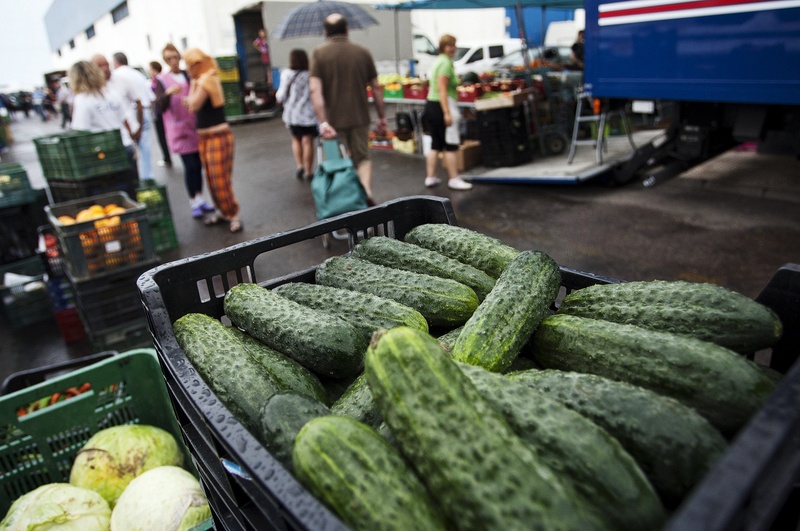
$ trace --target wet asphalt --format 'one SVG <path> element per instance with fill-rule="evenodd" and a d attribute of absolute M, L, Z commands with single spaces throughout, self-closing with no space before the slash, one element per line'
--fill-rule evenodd
<path fill-rule="evenodd" d="M 374 197 L 379 202 L 415 195 L 433 195 L 450 199 L 459 224 L 495 237 L 520 249 L 536 249 L 548 253 L 560 264 L 606 276 L 629 280 L 678 279 L 713 282 L 755 297 L 777 269 L 788 262 L 800 263 L 800 162 L 790 157 L 734 150 L 655 187 L 646 189 L 639 182 L 613 188 L 591 182 L 576 185 L 476 184 L 472 191 L 453 191 L 444 186 L 425 188 L 423 157 L 373 149 Z M 278 117 L 236 123 L 233 128 L 235 138 L 234 189 L 241 208 L 244 231 L 232 235 L 224 224 L 208 227 L 191 216 L 178 156 L 173 156 L 174 167 L 155 167 L 157 180 L 166 186 L 180 247 L 160 255 L 162 263 L 213 251 L 258 237 L 304 226 L 317 220 L 308 182 L 296 179 L 288 132 Z M 65 344 L 52 320 L 16 330 L 0 319 L 0 380 L 14 372 L 83 356 L 97 350 L 87 341 Z M 60 131 L 59 123 L 20 115 L 11 126 L 16 140 L 1 162 L 22 162 L 35 189 L 46 186 L 31 139 Z M 309 242 L 281 255 L 280 269 L 291 271 L 347 251 L 346 242 L 334 241 L 328 250 L 320 242 Z M 478 174 L 487 169 L 478 167 L 468 173 Z M 154 159 L 158 157 L 158 146 L 154 146 Z M 536 160 L 529 166 L 535 172 Z"/>

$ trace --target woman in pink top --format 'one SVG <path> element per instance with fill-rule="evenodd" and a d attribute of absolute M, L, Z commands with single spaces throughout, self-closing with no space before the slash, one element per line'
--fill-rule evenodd
<path fill-rule="evenodd" d="M 204 201 L 202 191 L 202 165 L 199 153 L 199 139 L 196 126 L 196 116 L 186 108 L 183 102 L 188 95 L 190 86 L 188 74 L 180 69 L 181 55 L 173 44 L 167 44 L 161 53 L 170 70 L 157 76 L 163 87 L 163 92 L 158 88 L 156 92 L 156 104 L 161 112 L 168 143 L 171 151 L 180 155 L 184 168 L 185 184 L 189 196 L 193 217 L 201 218 L 205 212 L 213 212 L 215 208 Z"/>

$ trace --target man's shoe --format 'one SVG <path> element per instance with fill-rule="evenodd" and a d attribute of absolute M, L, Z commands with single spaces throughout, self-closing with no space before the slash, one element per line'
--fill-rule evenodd
<path fill-rule="evenodd" d="M 441 181 L 438 177 L 432 176 L 430 177 L 426 177 L 424 183 L 426 187 L 433 187 L 438 185 L 442 182 Z"/>
<path fill-rule="evenodd" d="M 473 188 L 472 184 L 465 181 L 459 177 L 454 178 L 448 181 L 448 188 L 455 190 L 469 190 Z"/>

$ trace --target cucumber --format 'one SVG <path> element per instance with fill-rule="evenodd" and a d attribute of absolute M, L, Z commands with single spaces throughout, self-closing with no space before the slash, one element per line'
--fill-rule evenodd
<path fill-rule="evenodd" d="M 353 248 L 351 256 L 385 266 L 454 280 L 472 288 L 480 300 L 484 299 L 494 286 L 496 280 L 480 270 L 437 252 L 399 240 L 383 236 L 376 236 L 364 240 Z"/>
<path fill-rule="evenodd" d="M 442 224 L 423 224 L 414 228 L 405 235 L 404 241 L 435 251 L 466 264 L 470 265 L 494 278 L 498 278 L 508 264 L 520 251 L 493 237 L 468 229 L 452 225 Z"/>
<path fill-rule="evenodd" d="M 349 323 L 335 316 L 303 306 L 262 287 L 256 284 L 245 283 L 234 286 L 226 293 L 224 299 L 224 311 L 234 324 L 262 342 L 294 359 L 302 365 L 316 373 L 338 378 L 357 373 L 363 366 L 366 343 L 361 333 Z"/>
<path fill-rule="evenodd" d="M 661 528 L 665 519 L 665 514 L 658 496 L 639 466 L 614 438 L 590 420 L 524 383 L 512 381 L 502 376 L 471 365 L 458 364 L 486 400 L 501 413 L 517 435 L 537 448 L 542 459 L 562 478 L 569 479 L 578 493 L 597 510 L 599 515 L 614 529 L 636 531 Z"/>
<path fill-rule="evenodd" d="M 446 352 L 451 353 L 457 339 L 463 329 L 463 326 L 460 326 L 449 331 L 443 334 L 438 336 L 437 339 Z"/>
<path fill-rule="evenodd" d="M 289 470 L 293 471 L 292 456 L 295 438 L 304 425 L 312 419 L 330 414 L 330 410 L 322 403 L 305 395 L 294 393 L 278 393 L 269 398 L 264 405 L 260 413 L 260 426 L 265 439 L 264 446 L 271 454 Z"/>
<path fill-rule="evenodd" d="M 738 352 L 749 353 L 772 346 L 782 335 L 782 322 L 772 310 L 743 295 L 717 285 L 682 281 L 642 281 L 616 284 L 598 284 L 575 291 L 566 297 L 559 308 L 559 313 L 634 325 L 653 330 L 670 332 L 712 342 Z"/>
<path fill-rule="evenodd" d="M 737 432 L 761 406 L 776 387 L 774 382 L 752 362 L 730 350 L 715 344 L 684 336 L 648 330 L 635 326 L 566 315 L 556 315 L 547 318 L 541 323 L 534 336 L 535 360 L 544 367 L 596 374 L 616 380 L 626 381 L 674 398 L 695 409 L 727 436 Z"/>
<path fill-rule="evenodd" d="M 359 329 L 368 341 L 376 330 L 383 328 L 387 329 L 404 325 L 428 331 L 427 320 L 417 311 L 393 300 L 366 293 L 309 283 L 293 282 L 276 287 L 272 291 L 302 305 L 336 315 Z"/>
<path fill-rule="evenodd" d="M 327 404 L 328 396 L 319 379 L 307 369 L 289 357 L 271 348 L 238 329 L 231 326 L 230 330 L 248 350 L 252 358 L 263 366 L 281 391 L 298 393 L 320 402 Z"/>
<path fill-rule="evenodd" d="M 507 379 L 528 385 L 573 409 L 602 427 L 620 443 L 637 462 L 669 508 L 676 507 L 725 451 L 728 445 L 722 435 L 694 410 L 673 399 L 634 385 L 615 381 L 596 375 L 550 370 L 530 370 L 506 374 Z"/>
<path fill-rule="evenodd" d="M 495 372 L 501 372 L 509 367 L 540 322 L 548 315 L 550 305 L 554 302 L 560 288 L 560 274 L 558 265 L 547 254 L 536 251 L 525 251 L 517 255 L 508 265 L 501 275 L 492 291 L 468 320 L 453 347 L 452 355 L 454 360 L 482 367 Z"/>
<path fill-rule="evenodd" d="M 318 284 L 367 293 L 394 300 L 419 311 L 431 325 L 444 325 L 457 326 L 463 324 L 472 314 L 478 306 L 477 296 L 471 288 L 455 281 L 378 265 L 360 259 L 336 256 L 328 259 L 317 268 L 315 277 Z"/>
<path fill-rule="evenodd" d="M 262 365 L 252 358 L 249 350 L 232 331 L 218 320 L 203 314 L 191 313 L 183 316 L 174 322 L 173 328 L 177 342 L 200 376 L 226 408 L 255 436 L 264 443 L 265 439 L 260 431 L 259 417 L 261 408 L 271 396 L 282 390 Z"/>
<path fill-rule="evenodd" d="M 582 530 L 604 528 L 603 524 L 578 498 L 573 489 L 546 466 L 533 448 L 515 434 L 500 414 L 491 407 L 434 338 L 420 331 L 405 326 L 376 334 L 367 353 L 365 368 L 369 385 L 384 419 L 397 439 L 402 454 L 412 464 L 445 515 L 457 529 L 578 529 Z"/>
<path fill-rule="evenodd" d="M 337 514 L 345 524 L 356 530 L 388 529 L 405 530 L 411 529 L 430 530 L 445 530 L 445 522 L 424 486 L 403 459 L 399 452 L 371 428 L 346 417 L 326 416 L 309 421 L 300 431 L 295 442 L 293 460 L 295 472 L 300 482 Z"/>
<path fill-rule="evenodd" d="M 375 403 L 365 375 L 363 372 L 348 388 L 331 407 L 331 413 L 347 417 L 358 421 L 376 429 L 380 426 L 383 420 Z"/>

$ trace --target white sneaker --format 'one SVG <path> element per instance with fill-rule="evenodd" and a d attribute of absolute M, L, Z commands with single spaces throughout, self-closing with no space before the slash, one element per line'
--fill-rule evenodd
<path fill-rule="evenodd" d="M 426 177 L 425 182 L 424 182 L 426 187 L 433 187 L 438 185 L 442 182 L 441 181 L 438 177 L 433 176 L 431 177 Z"/>
<path fill-rule="evenodd" d="M 456 178 L 448 180 L 448 188 L 456 190 L 469 190 L 473 188 L 472 184 L 465 181 L 460 177 L 456 177 Z"/>

